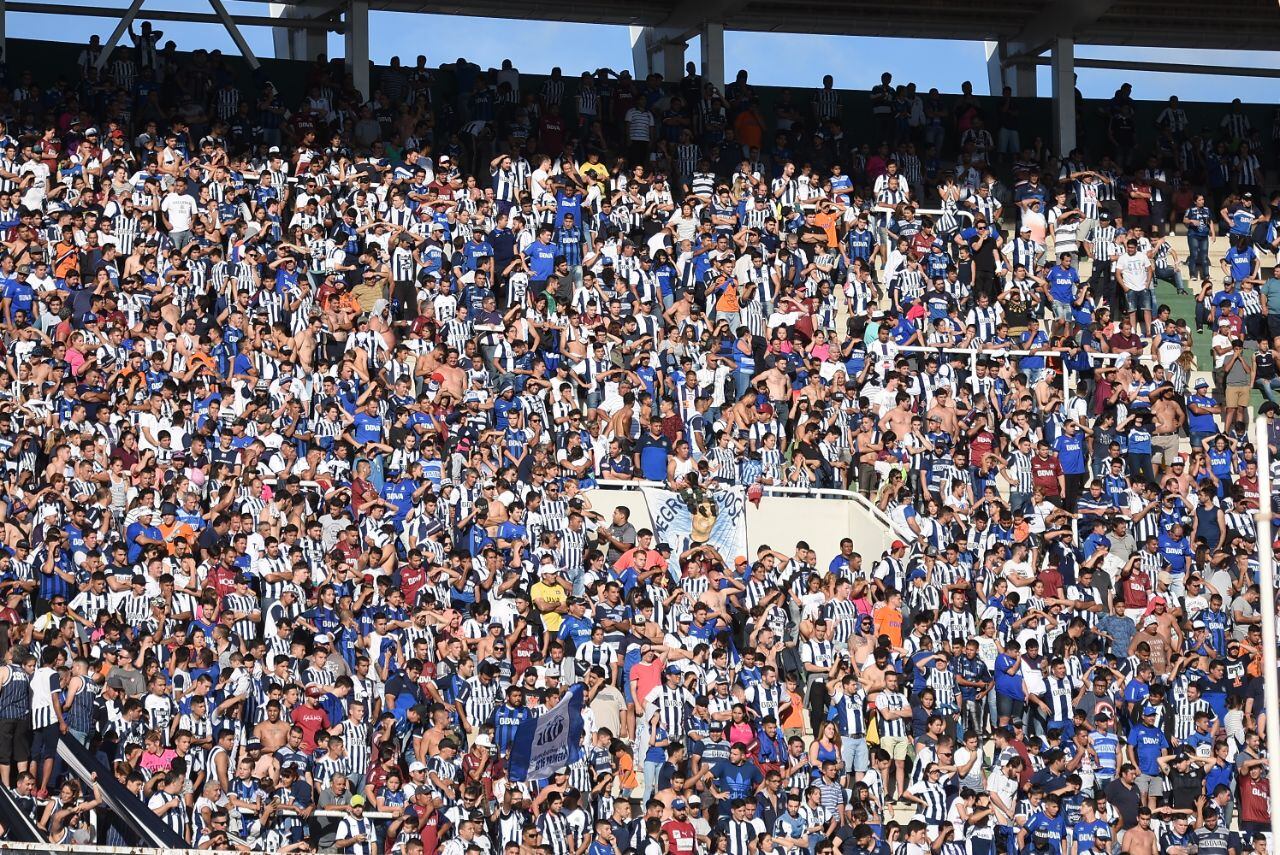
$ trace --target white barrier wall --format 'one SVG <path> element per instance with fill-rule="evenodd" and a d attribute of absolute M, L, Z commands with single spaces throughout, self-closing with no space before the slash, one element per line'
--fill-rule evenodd
<path fill-rule="evenodd" d="M 764 545 L 788 555 L 793 554 L 797 541 L 804 540 L 817 552 L 818 565 L 824 567 L 839 550 L 839 541 L 846 536 L 852 538 L 855 548 L 868 564 L 878 559 L 893 540 L 892 532 L 859 502 L 850 499 L 797 496 L 764 496 L 757 507 L 748 502 L 746 520 L 749 558 L 753 558 L 759 547 Z M 585 492 L 595 510 L 609 520 L 614 507 L 625 506 L 631 511 L 631 523 L 638 529 L 652 526 L 644 495 L 638 490 L 594 489 Z"/>

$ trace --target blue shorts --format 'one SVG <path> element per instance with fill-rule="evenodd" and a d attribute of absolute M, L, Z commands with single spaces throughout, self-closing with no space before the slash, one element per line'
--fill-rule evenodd
<path fill-rule="evenodd" d="M 60 730 L 59 725 L 55 723 L 44 727 L 33 730 L 33 736 L 31 754 L 32 759 L 50 759 L 56 757 Z"/>
<path fill-rule="evenodd" d="M 1141 291 L 1131 291 L 1127 292 L 1127 300 L 1130 311 L 1154 311 L 1154 295 L 1151 287 Z"/>

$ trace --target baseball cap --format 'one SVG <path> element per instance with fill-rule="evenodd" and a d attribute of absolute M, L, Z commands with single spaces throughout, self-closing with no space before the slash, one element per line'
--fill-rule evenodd
<path fill-rule="evenodd" d="M 684 799 L 678 798 L 672 801 L 672 810 L 683 810 L 687 808 L 687 805 Z"/>
<path fill-rule="evenodd" d="M 906 548 L 906 544 L 900 540 L 896 540 L 892 542 L 890 547 L 891 551 L 897 551 L 895 550 Z"/>
<path fill-rule="evenodd" d="M 1154 716 L 1157 711 L 1155 707 L 1151 705 L 1145 705 L 1142 710 L 1142 716 Z"/>
<path fill-rule="evenodd" d="M 664 675 L 679 675 L 682 673 L 680 668 L 674 665 L 668 665 L 664 670 Z"/>
<path fill-rule="evenodd" d="M 420 761 L 415 761 L 409 765 L 409 771 L 412 772 L 426 771 L 428 767 L 426 764 Z"/>
<path fill-rule="evenodd" d="M 1195 388 L 1208 388 L 1209 384 L 1204 378 L 1199 378 L 1195 384 Z"/>
<path fill-rule="evenodd" d="M 1207 627 L 1206 623 L 1201 620 L 1195 620 L 1192 624 L 1192 629 L 1206 629 Z"/>
<path fill-rule="evenodd" d="M 366 801 L 364 797 L 360 795 L 356 795 L 351 798 L 350 804 L 352 807 L 365 805 Z"/>

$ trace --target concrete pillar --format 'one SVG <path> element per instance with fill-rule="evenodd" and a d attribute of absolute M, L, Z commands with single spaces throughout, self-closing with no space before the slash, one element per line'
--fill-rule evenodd
<path fill-rule="evenodd" d="M 1004 65 L 1005 57 L 1023 52 L 1024 46 L 1019 43 L 985 42 L 989 83 L 989 93 L 994 96 L 1000 96 L 1004 86 L 1010 86 L 1015 97 L 1035 97 L 1037 93 L 1036 68 L 1033 59 L 1029 56 L 1027 62 L 1009 66 Z"/>
<path fill-rule="evenodd" d="M 1060 37 L 1054 39 L 1051 44 L 1051 54 L 1054 146 L 1059 157 L 1064 157 L 1076 147 L 1076 130 L 1074 66 L 1074 39 Z"/>
<path fill-rule="evenodd" d="M 724 25 L 720 23 L 707 23 L 702 26 L 700 34 L 701 52 L 701 72 L 704 82 L 710 82 L 722 91 L 725 84 Z"/>
<path fill-rule="evenodd" d="M 282 21 L 282 25 L 272 29 L 275 58 L 303 61 L 313 61 L 327 52 L 327 42 L 326 33 L 318 30 L 289 27 L 286 22 L 290 19 L 304 19 L 309 17 L 312 11 L 307 0 L 296 0 L 290 3 L 269 3 L 269 15 Z"/>
<path fill-rule="evenodd" d="M 629 29 L 633 58 L 633 75 L 636 80 L 645 80 L 651 72 L 652 66 L 648 45 L 648 39 L 651 28 L 633 25 Z"/>
<path fill-rule="evenodd" d="M 634 72 L 636 79 L 643 80 L 653 73 L 660 73 L 666 82 L 677 82 L 684 77 L 684 58 L 687 45 L 679 31 L 655 27 L 631 26 L 629 30 L 632 48 Z"/>
<path fill-rule="evenodd" d="M 677 83 L 683 79 L 684 72 L 685 53 L 688 45 L 682 41 L 669 39 L 663 43 L 661 50 L 661 63 L 660 70 L 665 81 L 669 83 Z"/>
<path fill-rule="evenodd" d="M 369 55 L 369 0 L 348 0 L 345 18 L 345 57 L 347 67 L 352 76 L 354 86 L 366 101 L 370 96 L 371 90 Z"/>

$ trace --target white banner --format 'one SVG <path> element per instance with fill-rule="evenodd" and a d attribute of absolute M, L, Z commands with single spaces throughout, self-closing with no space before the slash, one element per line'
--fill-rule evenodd
<path fill-rule="evenodd" d="M 745 490 L 741 487 L 707 489 L 700 497 L 657 488 L 642 488 L 647 503 L 656 541 L 670 544 L 674 557 L 695 545 L 706 544 L 715 549 L 728 567 L 732 568 L 736 556 L 747 556 L 746 509 Z"/>
<path fill-rule="evenodd" d="M 509 763 L 509 775 L 512 781 L 534 781 L 548 777 L 552 773 L 567 766 L 581 757 L 584 725 L 582 714 L 583 698 L 583 684 L 574 684 L 560 703 L 544 714 L 528 718 L 519 725 L 512 745 Z"/>

